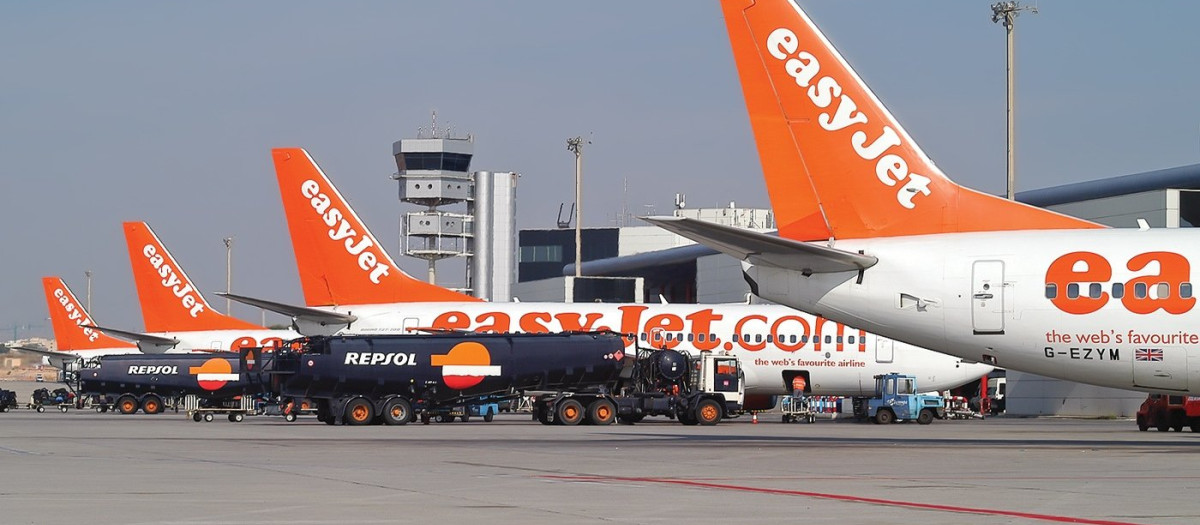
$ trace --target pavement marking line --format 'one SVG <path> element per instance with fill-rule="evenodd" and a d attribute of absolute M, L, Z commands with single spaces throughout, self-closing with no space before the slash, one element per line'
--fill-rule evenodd
<path fill-rule="evenodd" d="M 1071 523 L 1093 525 L 1143 525 L 1138 523 L 1102 520 L 1011 511 L 936 504 L 918 503 L 884 499 L 825 493 L 780 489 L 775 489 L 665 478 L 603 476 L 564 476 L 548 475 L 542 477 L 562 481 L 595 482 L 609 483 L 614 482 L 636 482 L 679 485 L 691 487 L 740 491 L 779 495 L 800 496 L 859 503 L 864 503 L 927 510 L 984 515 L 1003 516 L 1060 523 Z"/>

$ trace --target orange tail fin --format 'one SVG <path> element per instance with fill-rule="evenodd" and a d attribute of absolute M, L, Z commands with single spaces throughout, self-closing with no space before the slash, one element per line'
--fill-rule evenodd
<path fill-rule="evenodd" d="M 946 178 L 903 129 L 801 9 L 791 0 L 722 0 L 722 7 L 764 173 L 781 236 L 798 240 L 816 240 L 824 231 L 837 238 L 883 237 L 954 232 L 1031 229 L 1098 228 L 1097 224 L 966 189 Z"/>
<path fill-rule="evenodd" d="M 87 327 L 96 325 L 76 297 L 59 277 L 43 277 L 43 284 L 53 331 L 59 351 L 67 352 L 71 351 L 104 349 L 137 348 L 136 344 L 108 336 L 96 329 Z"/>
<path fill-rule="evenodd" d="M 312 306 L 406 302 L 445 302 L 480 301 L 473 297 L 415 279 L 400 269 L 305 150 L 298 148 L 280 148 L 272 151 L 284 208 L 292 241 L 306 304 Z"/>
<path fill-rule="evenodd" d="M 124 222 L 124 228 L 131 265 L 147 332 L 193 331 L 235 329 L 262 329 L 261 326 L 219 313 L 212 308 L 148 225 L 143 222 Z"/>

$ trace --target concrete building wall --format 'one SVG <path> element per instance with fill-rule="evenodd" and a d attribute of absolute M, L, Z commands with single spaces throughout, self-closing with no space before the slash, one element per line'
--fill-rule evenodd
<path fill-rule="evenodd" d="M 511 290 L 513 299 L 518 300 L 544 302 L 566 302 L 566 284 L 565 277 L 542 279 L 542 280 L 513 283 Z"/>
<path fill-rule="evenodd" d="M 1141 403 L 1146 397 L 1146 393 L 1110 388 L 1099 387 L 1008 370 L 1007 378 L 1006 410 L 1008 414 L 1032 416 L 1047 415 L 1102 417 L 1133 417 Z"/>

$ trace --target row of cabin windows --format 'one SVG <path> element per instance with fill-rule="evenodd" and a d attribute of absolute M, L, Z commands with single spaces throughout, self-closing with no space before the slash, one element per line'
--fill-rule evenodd
<path fill-rule="evenodd" d="M 1170 297 L 1172 291 L 1169 283 L 1162 282 L 1153 285 L 1156 298 L 1163 299 Z M 1104 290 L 1102 283 L 1091 283 L 1087 285 L 1086 298 L 1099 299 Z M 1133 290 L 1134 297 L 1138 299 L 1148 299 L 1150 289 L 1147 283 L 1135 283 Z M 1080 297 L 1082 291 L 1079 283 L 1071 283 L 1066 286 L 1066 298 L 1073 299 Z M 1118 299 L 1124 297 L 1126 291 L 1124 283 L 1111 283 L 1111 297 Z M 1192 283 L 1180 283 L 1177 297 L 1184 298 L 1191 298 L 1193 294 Z M 1045 298 L 1054 299 L 1058 297 L 1058 286 L 1054 284 L 1047 284 L 1045 290 Z"/>
<path fill-rule="evenodd" d="M 664 342 L 677 341 L 698 342 L 717 341 L 717 334 L 663 333 Z M 760 333 L 756 334 L 745 334 L 733 333 L 732 342 L 760 343 L 764 341 L 764 335 Z M 807 335 L 798 336 L 794 334 L 787 335 L 781 334 L 778 338 L 778 343 L 808 343 L 811 338 Z M 856 344 L 856 336 L 838 336 L 824 335 L 824 344 L 832 344 L 836 339 L 836 343 Z M 773 334 L 765 334 L 765 342 L 770 343 L 776 342 Z M 648 341 L 649 337 L 647 333 L 640 333 L 640 340 L 644 342 Z M 812 342 L 817 343 L 820 337 L 813 337 Z"/>

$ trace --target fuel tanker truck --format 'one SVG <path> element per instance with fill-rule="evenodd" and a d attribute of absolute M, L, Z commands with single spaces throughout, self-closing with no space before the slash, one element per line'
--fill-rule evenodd
<path fill-rule="evenodd" d="M 533 395 L 535 417 L 544 424 L 611 424 L 620 415 L 631 422 L 647 415 L 672 415 L 686 423 L 692 421 L 714 424 L 722 417 L 741 409 L 741 381 L 736 357 L 721 356 L 724 392 L 714 391 L 700 379 L 700 369 L 710 362 L 715 373 L 716 356 L 692 357 L 672 350 L 646 351 L 628 357 L 621 334 L 602 332 L 516 334 L 450 332 L 425 335 L 362 335 L 301 338 L 272 353 L 255 355 L 261 349 L 243 349 L 244 361 L 259 363 L 270 378 L 271 390 L 281 398 L 307 398 L 316 401 L 318 419 L 328 424 L 364 425 L 379 422 L 399 426 L 418 419 L 427 424 L 443 408 L 481 399 Z M 647 381 L 639 370 L 661 370 L 658 365 L 637 366 L 648 360 L 664 361 L 673 377 Z M 663 359 L 660 352 L 669 352 L 673 357 Z"/>
<path fill-rule="evenodd" d="M 213 414 L 227 414 L 231 421 L 241 421 L 243 416 L 254 410 L 252 396 L 263 389 L 256 376 L 242 373 L 241 354 L 234 352 L 214 352 L 201 354 L 111 355 L 66 365 L 64 377 L 82 397 L 91 399 L 98 411 L 107 411 L 109 405 L 122 414 L 133 414 L 139 410 L 148 414 L 157 414 L 169 407 L 182 408 L 196 420 L 213 420 Z"/>

